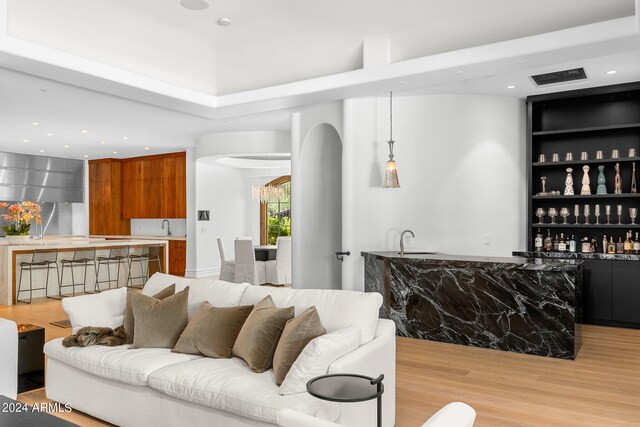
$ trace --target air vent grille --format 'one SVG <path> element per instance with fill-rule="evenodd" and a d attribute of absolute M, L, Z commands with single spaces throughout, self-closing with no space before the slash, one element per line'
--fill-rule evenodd
<path fill-rule="evenodd" d="M 585 72 L 583 68 L 574 69 L 559 71 L 543 74 L 531 76 L 535 83 L 539 86 L 568 82 L 578 80 L 582 80 L 587 78 Z"/>

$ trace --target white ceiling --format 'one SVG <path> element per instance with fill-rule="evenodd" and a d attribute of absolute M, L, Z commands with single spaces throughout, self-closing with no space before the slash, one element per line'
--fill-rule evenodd
<path fill-rule="evenodd" d="M 0 151 L 47 155 L 57 157 L 80 158 L 128 157 L 146 154 L 179 151 L 193 145 L 196 138 L 208 133 L 253 130 L 287 130 L 290 126 L 290 113 L 284 110 L 222 120 L 212 120 L 173 111 L 29 75 L 0 68 Z"/>
<path fill-rule="evenodd" d="M 354 70 L 361 68 L 363 39 L 389 33 L 391 61 L 395 62 L 607 20 L 634 14 L 634 0 L 455 0 L 348 0 L 214 0 L 205 11 L 193 11 L 182 8 L 177 0 L 9 0 L 8 30 L 10 35 L 180 86 L 212 94 L 225 94 L 266 87 Z M 234 23 L 226 28 L 215 23 L 221 17 L 230 17 Z"/>
<path fill-rule="evenodd" d="M 30 74 L 0 68 L 0 150 L 76 158 L 124 157 L 182 150 L 204 135 L 217 132 L 289 130 L 290 108 L 359 96 L 384 96 L 392 89 L 399 95 L 450 93 L 474 93 L 520 97 L 547 92 L 640 80 L 639 16 L 612 21 L 607 20 L 634 14 L 634 0 L 539 0 L 461 0 L 456 2 L 417 0 L 363 0 L 311 2 L 307 0 L 245 0 L 241 2 L 215 0 L 210 8 L 199 13 L 181 8 L 178 0 L 56 0 L 10 0 L 9 38 L 3 34 L 2 7 L 8 0 L 0 0 L 0 65 Z M 385 32 L 390 34 L 391 65 L 362 69 L 362 40 Z M 586 82 L 537 89 L 528 76 L 583 65 L 589 78 Z M 508 39 L 595 22 L 596 24 L 513 40 Z M 214 22 L 223 15 L 234 19 L 230 27 L 219 27 Z M 214 97 L 210 93 L 227 93 L 252 88 L 260 89 Z M 604 73 L 613 68 L 618 72 L 612 76 Z"/>

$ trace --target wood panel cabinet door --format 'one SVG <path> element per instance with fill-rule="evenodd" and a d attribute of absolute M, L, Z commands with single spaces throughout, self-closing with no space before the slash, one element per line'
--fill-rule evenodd
<path fill-rule="evenodd" d="M 130 222 L 122 217 L 121 210 L 121 165 L 119 161 L 115 159 L 103 159 L 105 160 L 89 161 L 89 228 L 90 234 L 99 235 L 126 235 L 130 233 Z"/>
<path fill-rule="evenodd" d="M 612 316 L 614 321 L 620 322 L 640 324 L 640 266 L 638 262 L 628 261 L 617 261 L 613 263 L 613 284 L 612 297 L 613 295 Z"/>
<path fill-rule="evenodd" d="M 122 162 L 122 216 L 127 219 L 138 218 L 143 218 L 145 213 L 145 208 L 144 203 L 145 199 L 144 194 L 144 161 L 137 159 L 133 160 L 126 160 Z"/>
<path fill-rule="evenodd" d="M 166 218 L 186 218 L 186 156 L 182 154 L 163 159 L 162 190 L 162 198 L 161 217 Z"/>
<path fill-rule="evenodd" d="M 594 320 L 601 320 L 608 321 L 612 320 L 612 261 L 596 260 L 585 260 L 583 267 L 583 317 L 585 321 Z"/>
<path fill-rule="evenodd" d="M 143 201 L 144 209 L 143 216 L 137 218 L 164 218 L 162 214 L 162 207 L 163 189 L 162 176 L 164 163 L 162 158 L 153 157 L 144 160 L 143 177 Z"/>
<path fill-rule="evenodd" d="M 169 240 L 169 274 L 180 276 L 184 276 L 186 268 L 186 241 Z"/>

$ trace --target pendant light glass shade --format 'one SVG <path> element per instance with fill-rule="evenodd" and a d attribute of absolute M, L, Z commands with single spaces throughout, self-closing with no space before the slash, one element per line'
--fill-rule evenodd
<path fill-rule="evenodd" d="M 388 142 L 389 148 L 389 159 L 386 164 L 383 188 L 400 188 L 397 171 L 397 166 L 394 157 L 393 150 L 393 146 L 395 142 L 392 137 L 393 122 L 392 111 L 392 92 L 390 92 L 390 138 Z"/>

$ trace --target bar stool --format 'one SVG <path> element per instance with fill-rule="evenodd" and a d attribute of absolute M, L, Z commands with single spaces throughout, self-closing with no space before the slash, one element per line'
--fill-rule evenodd
<path fill-rule="evenodd" d="M 75 296 L 75 287 L 82 285 L 84 293 L 96 293 L 87 291 L 86 286 L 86 282 L 88 266 L 92 265 L 97 278 L 96 264 L 95 262 L 96 248 L 95 247 L 74 251 L 72 259 L 61 259 L 62 270 L 61 277 L 59 284 L 59 294 L 62 298 L 62 289 L 68 287 L 72 287 L 72 296 Z M 75 283 L 74 267 L 84 267 L 84 280 L 80 283 Z M 71 285 L 63 285 L 65 268 L 70 268 L 71 272 Z"/>
<path fill-rule="evenodd" d="M 115 288 L 119 288 L 118 284 L 120 275 L 120 265 L 123 264 L 128 265 L 129 246 L 114 248 L 110 249 L 109 255 L 106 257 L 102 256 L 97 258 L 98 264 L 96 272 L 95 291 L 100 293 L 100 283 L 108 283 L 109 289 L 111 289 L 111 283 L 116 282 Z M 99 281 L 100 265 L 106 265 L 107 270 L 108 280 Z M 111 270 L 110 265 L 117 264 L 117 275 L 115 279 L 111 279 Z"/>
<path fill-rule="evenodd" d="M 129 260 L 129 269 L 127 285 L 129 287 L 134 287 L 133 282 L 134 279 L 143 279 L 142 287 L 148 281 L 149 275 L 149 263 L 156 262 L 158 266 L 158 271 L 162 271 L 160 255 L 160 246 L 145 246 L 141 254 L 131 254 L 128 256 Z M 132 276 L 131 273 L 132 269 L 131 269 L 133 262 L 140 262 L 140 276 Z M 146 273 L 143 267 L 143 263 L 147 263 Z"/>
<path fill-rule="evenodd" d="M 55 298 L 50 296 L 48 291 L 49 275 L 50 269 L 55 268 L 58 279 L 58 284 L 60 278 L 57 260 L 58 256 L 58 252 L 49 250 L 35 249 L 32 255 L 31 261 L 27 262 L 20 262 L 20 274 L 16 299 L 23 302 L 31 303 L 33 291 L 45 290 L 45 297 L 50 298 Z M 32 276 L 34 270 L 46 270 L 45 287 L 33 288 L 33 283 Z M 22 279 L 24 270 L 29 272 L 29 297 L 28 301 L 18 299 L 21 291 L 22 291 Z"/>

